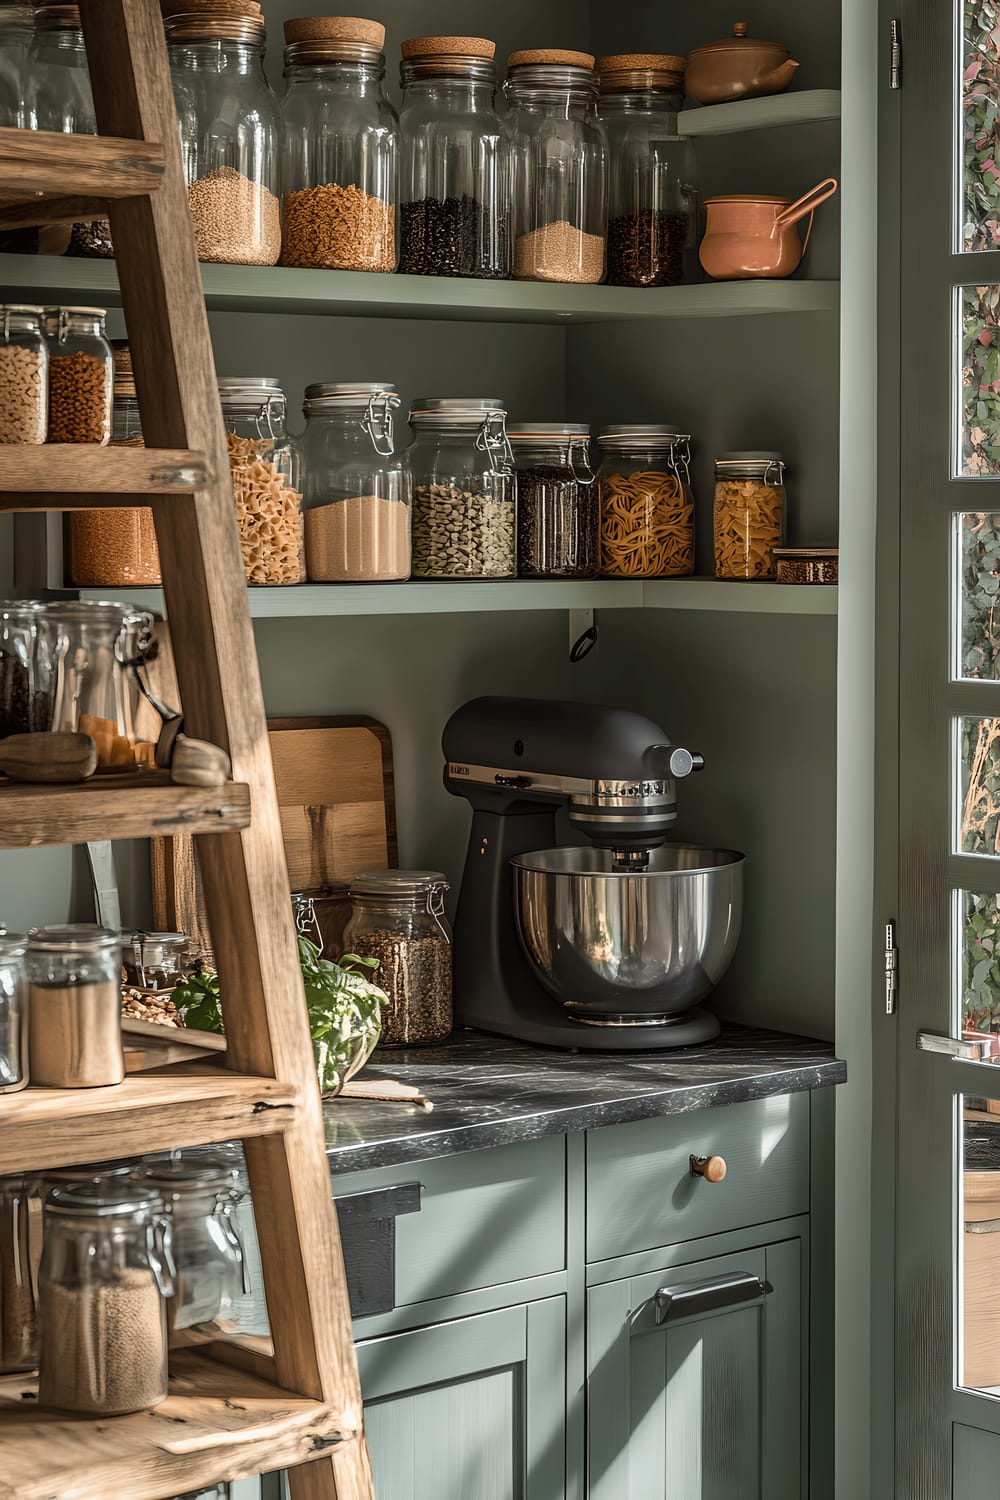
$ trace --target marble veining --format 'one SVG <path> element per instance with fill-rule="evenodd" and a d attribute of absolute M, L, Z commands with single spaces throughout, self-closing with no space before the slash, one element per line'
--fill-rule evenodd
<path fill-rule="evenodd" d="M 461 1030 L 441 1047 L 379 1051 L 360 1077 L 369 1080 L 388 1078 L 417 1086 L 435 1105 L 431 1113 L 410 1105 L 336 1099 L 323 1106 L 327 1151 L 334 1175 L 631 1121 L 835 1085 L 846 1080 L 846 1067 L 826 1042 L 772 1031 L 728 1025 L 714 1042 L 674 1051 L 640 1054 L 569 1053 Z"/>

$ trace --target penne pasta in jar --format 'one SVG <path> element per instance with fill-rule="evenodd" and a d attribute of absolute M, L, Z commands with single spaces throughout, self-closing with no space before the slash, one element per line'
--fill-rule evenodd
<path fill-rule="evenodd" d="M 688 576 L 694 572 L 694 507 L 689 474 L 690 437 L 669 426 L 632 425 L 610 428 L 598 436 L 602 459 L 598 473 L 600 526 L 599 541 L 601 576 L 620 578 L 658 578 Z"/>
<path fill-rule="evenodd" d="M 783 545 L 785 532 L 785 508 L 784 465 L 780 453 L 754 451 L 725 453 L 717 459 L 714 516 L 715 576 L 722 580 L 759 581 L 775 580 L 777 574 L 775 550 Z"/>

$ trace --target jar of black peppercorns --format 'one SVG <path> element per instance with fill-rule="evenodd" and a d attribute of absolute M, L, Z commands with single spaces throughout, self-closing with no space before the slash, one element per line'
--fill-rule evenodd
<path fill-rule="evenodd" d="M 511 425 L 508 431 L 515 462 L 517 482 L 517 559 L 519 576 L 542 578 L 586 578 L 597 574 L 599 521 L 597 488 L 589 456 L 589 425 L 531 423 Z"/>

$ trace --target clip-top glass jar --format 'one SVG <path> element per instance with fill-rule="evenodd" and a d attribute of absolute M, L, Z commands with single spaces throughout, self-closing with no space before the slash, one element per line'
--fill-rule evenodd
<path fill-rule="evenodd" d="M 14 734 L 48 731 L 52 726 L 54 675 L 50 661 L 40 649 L 40 635 L 45 606 L 37 601 L 1 601 L 0 606 L 0 740 Z"/>
<path fill-rule="evenodd" d="M 785 537 L 786 499 L 784 481 L 784 463 L 780 453 L 754 450 L 723 453 L 717 458 L 715 468 L 714 530 L 715 574 L 721 580 L 774 580 L 777 575 L 775 549 L 782 547 Z"/>
<path fill-rule="evenodd" d="M 607 144 L 604 128 L 597 114 L 598 80 L 591 54 L 568 51 L 528 50 L 510 55 L 505 93 L 511 110 L 506 124 L 511 145 L 513 272 L 516 279 L 573 283 L 598 283 L 604 281 L 607 213 Z"/>
<path fill-rule="evenodd" d="M 96 742 L 99 771 L 120 771 L 151 763 L 152 750 L 138 745 L 135 724 L 138 689 L 131 666 L 142 663 L 152 633 L 152 616 L 129 605 L 99 601 L 66 601 L 43 605 L 37 614 L 36 676 L 54 681 L 51 729 L 89 734 Z"/>
<path fill-rule="evenodd" d="M 105 309 L 84 307 L 59 307 L 53 326 L 46 321 L 49 356 L 49 406 L 47 440 L 53 443 L 107 444 L 111 435 L 114 366 L 111 347 L 105 333 L 106 313 Z"/>
<path fill-rule="evenodd" d="M 298 584 L 305 580 L 303 526 L 297 456 L 286 431 L 286 400 L 278 380 L 271 377 L 219 377 L 218 384 L 227 439 L 241 549 L 247 582 L 252 585 Z"/>
<path fill-rule="evenodd" d="M 508 431 L 517 469 L 517 565 L 520 576 L 540 578 L 580 578 L 596 576 L 598 565 L 598 501 L 594 474 L 589 457 L 589 425 L 561 423 L 529 423 L 512 425 Z"/>
<path fill-rule="evenodd" d="M 441 1042 L 452 1030 L 452 973 L 451 930 L 444 913 L 444 896 L 450 885 L 439 872 L 390 870 L 358 874 L 350 883 L 352 914 L 342 939 L 345 952 L 379 959 L 376 981 L 388 996 L 389 1004 L 383 1007 L 380 1045 L 417 1045 Z"/>
<path fill-rule="evenodd" d="M 284 265 L 392 273 L 398 256 L 396 227 L 398 118 L 384 91 L 384 26 L 374 21 L 345 17 L 318 17 L 286 21 L 285 77 L 288 85 L 282 105 L 282 147 L 283 243 L 281 261 Z"/>
<path fill-rule="evenodd" d="M 0 306 L 0 373 L 4 394 L 0 410 L 0 444 L 40 444 L 46 441 L 48 419 L 48 346 L 42 329 L 43 307 L 9 304 Z"/>
<path fill-rule="evenodd" d="M 401 401 L 393 385 L 382 382 L 316 383 L 306 388 L 304 408 L 307 425 L 300 441 L 307 570 L 310 580 L 324 582 L 398 581 L 410 577 L 410 504 L 409 479 L 404 460 L 395 452 L 393 414 Z"/>
<path fill-rule="evenodd" d="M 516 574 L 515 527 L 516 505 L 513 461 L 506 431 L 506 409 L 497 398 L 418 398 L 409 415 L 415 439 L 407 455 L 414 487 L 413 536 L 413 574 L 415 578 L 506 578 Z"/>
<path fill-rule="evenodd" d="M 29 934 L 27 955 L 30 1076 L 34 1085 L 56 1088 L 99 1087 L 120 1084 L 125 1076 L 121 1037 L 121 940 L 118 933 L 86 923 L 35 929 Z"/>
<path fill-rule="evenodd" d="M 37 1364 L 36 1284 L 31 1227 L 31 1194 L 28 1178 L 13 1176 L 0 1179 L 0 1375 L 33 1369 Z"/>
<path fill-rule="evenodd" d="M 700 193 L 697 160 L 691 140 L 678 133 L 678 113 L 683 93 L 684 59 L 673 55 L 620 55 L 599 58 L 600 112 L 608 133 L 609 167 L 608 283 L 616 285 L 649 287 L 670 286 L 698 277 L 697 249 L 700 242 Z"/>
<path fill-rule="evenodd" d="M 279 107 L 264 74 L 265 25 L 261 14 L 248 14 L 244 5 L 226 6 L 223 0 L 209 7 L 172 0 L 164 20 L 186 181 L 199 260 L 238 264 L 274 265 L 281 250 L 280 204 L 278 194 Z"/>
<path fill-rule="evenodd" d="M 227 1315 L 244 1289 L 244 1250 L 232 1215 L 241 1195 L 233 1167 L 220 1157 L 192 1153 L 146 1164 L 136 1171 L 134 1179 L 163 1198 L 171 1219 L 171 1247 L 176 1270 L 175 1291 L 168 1304 L 168 1325 L 171 1332 L 219 1321 Z"/>
<path fill-rule="evenodd" d="M 0 1096 L 24 1089 L 29 1080 L 28 1043 L 28 1017 L 26 963 L 27 938 L 23 935 L 0 928 Z"/>
<path fill-rule="evenodd" d="M 690 436 L 666 425 L 622 425 L 607 429 L 597 437 L 602 454 L 597 476 L 600 513 L 600 575 L 619 578 L 654 578 L 687 576 L 694 572 L 694 508 L 690 477 Z"/>
<path fill-rule="evenodd" d="M 404 41 L 401 77 L 404 93 L 400 117 L 401 147 L 400 198 L 401 241 L 399 271 L 411 274 L 500 279 L 507 277 L 510 269 L 508 144 L 495 105 L 496 84 L 493 41 L 470 37 L 428 37 Z"/>
<path fill-rule="evenodd" d="M 169 1223 L 162 1198 L 148 1187 L 130 1181 L 109 1180 L 52 1189 L 45 1200 L 43 1252 L 39 1280 L 39 1399 L 41 1406 L 103 1417 L 152 1408 L 166 1397 L 168 1343 L 164 1300 L 174 1294 L 174 1271 L 169 1244 Z"/>

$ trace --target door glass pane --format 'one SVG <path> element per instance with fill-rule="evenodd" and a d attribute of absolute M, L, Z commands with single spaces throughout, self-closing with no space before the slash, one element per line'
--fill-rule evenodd
<path fill-rule="evenodd" d="M 964 161 L 963 228 L 961 248 L 967 251 L 988 250 L 1000 248 L 1000 98 L 1000 5 L 997 0 L 964 0 L 964 55 L 962 99 Z"/>
<path fill-rule="evenodd" d="M 1000 512 L 964 512 L 956 516 L 955 557 L 958 576 L 957 592 L 959 603 L 956 636 L 955 676 L 959 679 L 1000 681 Z"/>
<path fill-rule="evenodd" d="M 964 717 L 957 720 L 958 744 L 958 772 L 957 823 L 955 845 L 957 852 L 1000 857 L 1000 719 Z"/>
<path fill-rule="evenodd" d="M 960 475 L 991 476 L 1000 474 L 1000 285 L 961 287 L 960 294 L 961 342 L 962 356 L 961 368 L 958 458 Z"/>
<path fill-rule="evenodd" d="M 1000 893 L 961 891 L 959 895 L 957 912 L 958 944 L 958 1017 L 963 1035 L 997 1034 L 996 1043 L 1000 1050 Z"/>
<path fill-rule="evenodd" d="M 969 1095 L 959 1098 L 959 1177 L 957 1198 L 959 1219 L 959 1261 L 958 1315 L 956 1319 L 957 1384 L 1000 1397 L 1000 1102 Z"/>

